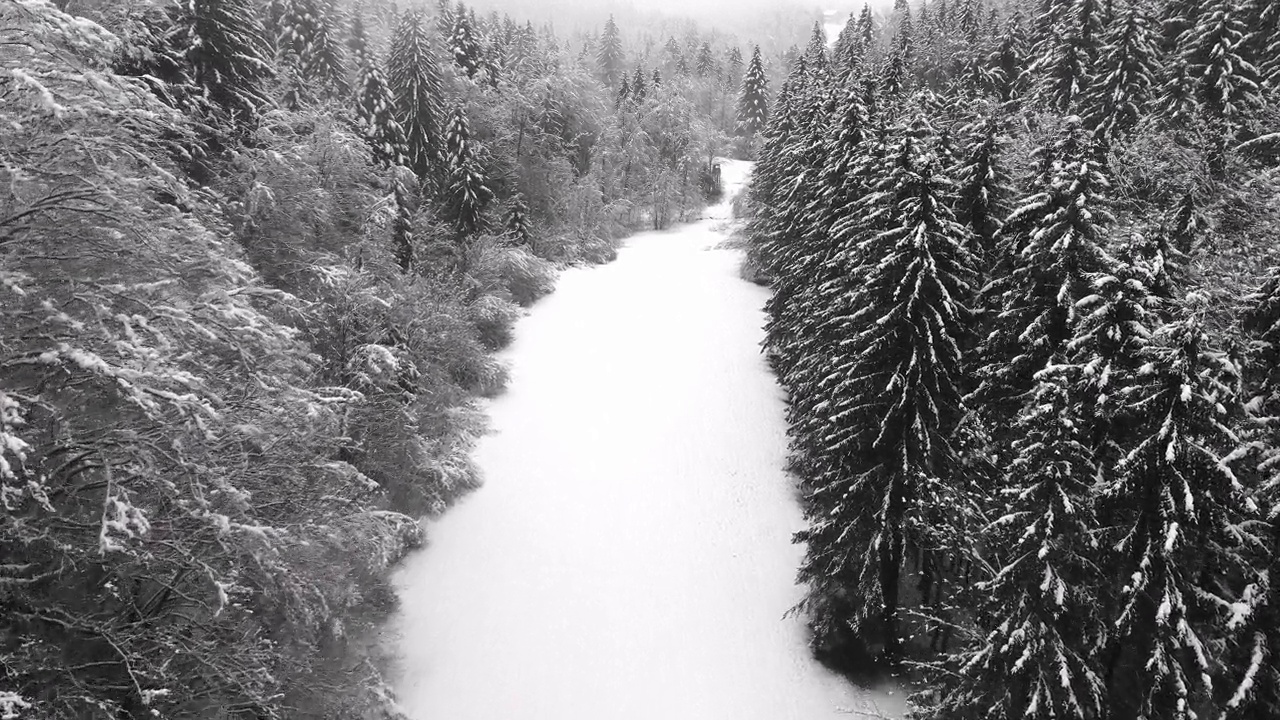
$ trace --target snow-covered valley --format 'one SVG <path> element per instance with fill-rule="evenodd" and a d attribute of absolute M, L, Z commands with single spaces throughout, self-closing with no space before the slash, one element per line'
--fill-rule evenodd
<path fill-rule="evenodd" d="M 537 304 L 517 326 L 515 343 L 504 354 L 512 373 L 509 391 L 489 405 L 492 429 L 476 450 L 487 484 L 428 527 L 429 547 L 406 560 L 395 579 L 403 607 L 393 627 L 397 695 L 406 714 L 418 720 L 806 720 L 898 716 L 901 695 L 855 689 L 811 660 L 802 620 L 786 615 L 802 593 L 793 580 L 802 551 L 790 539 L 803 523 L 790 480 L 783 470 L 786 446 L 783 398 L 759 351 L 765 291 L 738 278 L 741 251 L 725 247 L 731 213 L 727 200 L 698 223 L 631 238 L 611 265 L 565 272 L 554 294 Z M 722 167 L 728 196 L 742 186 L 750 165 L 726 161 Z"/>

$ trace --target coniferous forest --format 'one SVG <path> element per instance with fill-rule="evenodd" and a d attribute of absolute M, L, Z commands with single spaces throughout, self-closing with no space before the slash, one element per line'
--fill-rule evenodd
<path fill-rule="evenodd" d="M 1280 716 L 1280 491 L 1277 481 L 1280 312 L 1280 61 L 1280 7 L 1268 0 L 1049 0 L 1021 3 L 899 0 L 890 15 L 855 14 L 828 52 L 820 31 L 791 64 L 764 133 L 751 189 L 750 272 L 772 288 L 766 352 L 788 392 L 794 469 L 802 481 L 808 528 L 796 537 L 808 549 L 799 574 L 810 589 L 800 609 L 812 623 L 814 649 L 827 663 L 850 672 L 872 662 L 920 680 L 915 718 L 1267 718 Z"/>

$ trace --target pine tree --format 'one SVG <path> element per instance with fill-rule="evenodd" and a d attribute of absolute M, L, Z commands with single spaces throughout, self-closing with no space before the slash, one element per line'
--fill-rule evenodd
<path fill-rule="evenodd" d="M 633 101 L 637 106 L 643 104 L 648 94 L 648 89 L 647 80 L 643 67 L 637 66 L 631 82 L 631 97 Z"/>
<path fill-rule="evenodd" d="M 1069 359 L 1078 372 L 1075 378 L 1075 397 L 1080 409 L 1082 439 L 1094 452 L 1095 460 L 1104 467 L 1099 477 L 1107 476 L 1122 456 L 1138 418 L 1133 417 L 1121 400 L 1123 393 L 1136 382 L 1150 336 L 1158 324 L 1159 299 L 1151 292 L 1152 278 L 1129 251 L 1119 258 L 1108 272 L 1097 273 L 1089 279 L 1091 292 L 1076 303 L 1080 318 L 1068 347 Z"/>
<path fill-rule="evenodd" d="M 446 169 L 441 138 L 441 125 L 443 118 L 443 80 L 420 11 L 407 11 L 402 16 L 392 36 L 388 78 L 395 104 L 396 116 L 404 131 L 408 163 L 425 186 L 432 186 L 439 170 Z"/>
<path fill-rule="evenodd" d="M 1024 42 L 1024 34 L 1019 15 L 1015 15 L 1007 22 L 996 48 L 989 61 L 996 97 L 1003 103 L 1008 103 L 1022 98 L 1026 91 L 1028 83 L 1026 68 L 1028 52 Z"/>
<path fill-rule="evenodd" d="M 482 51 L 471 16 L 464 5 L 460 1 L 453 15 L 453 24 L 448 39 L 449 48 L 454 64 L 464 72 L 468 78 L 474 78 L 484 67 L 485 63 Z"/>
<path fill-rule="evenodd" d="M 706 79 L 715 76 L 718 71 L 710 42 L 703 42 L 699 49 L 695 66 L 695 73 L 700 78 Z"/>
<path fill-rule="evenodd" d="M 533 230 L 529 213 L 529 208 L 521 195 L 518 193 L 512 197 L 504 223 L 504 233 L 511 243 L 524 247 L 532 247 L 533 241 Z"/>
<path fill-rule="evenodd" d="M 1034 63 L 1029 73 L 1039 79 L 1036 95 L 1039 101 L 1045 108 L 1065 113 L 1074 112 L 1088 90 L 1091 70 L 1097 61 L 1102 40 L 1101 12 L 1096 0 L 1071 0 L 1064 11 L 1056 6 L 1039 20 L 1050 29 L 1036 50 Z"/>
<path fill-rule="evenodd" d="M 963 164 L 958 173 L 958 189 L 957 218 L 970 229 L 974 242 L 972 252 L 984 269 L 990 265 L 996 253 L 996 239 L 1003 224 L 1011 194 L 1010 181 L 1004 166 L 1000 121 L 993 117 L 967 126 L 963 132 L 970 140 Z"/>
<path fill-rule="evenodd" d="M 737 114 L 739 134 L 749 137 L 758 133 L 765 128 L 769 118 L 768 81 L 758 45 L 756 46 L 744 78 Z"/>
<path fill-rule="evenodd" d="M 1254 341 L 1254 356 L 1250 358 L 1247 390 L 1251 396 L 1248 406 L 1258 418 L 1260 454 L 1259 473 L 1263 479 L 1256 494 L 1265 529 L 1259 533 L 1260 548 L 1254 561 L 1254 576 L 1242 594 L 1239 609 L 1229 628 L 1233 635 L 1234 662 L 1228 664 L 1234 671 L 1228 679 L 1229 692 L 1223 716 L 1229 720 L 1242 720 L 1275 716 L 1280 710 L 1280 667 L 1275 660 L 1280 657 L 1280 435 L 1277 431 L 1280 414 L 1280 267 L 1272 267 L 1260 289 L 1246 297 L 1242 325 Z"/>
<path fill-rule="evenodd" d="M 895 15 L 899 15 L 899 23 L 897 32 L 894 36 L 887 60 L 884 67 L 881 82 L 881 91 L 885 96 L 892 97 L 903 95 L 909 90 L 915 56 L 915 33 L 910 9 L 905 7 L 900 11 L 895 10 Z"/>
<path fill-rule="evenodd" d="M 736 45 L 730 49 L 728 57 L 725 78 L 725 88 L 731 90 L 735 90 L 739 88 L 742 80 L 744 68 L 744 60 L 740 49 Z"/>
<path fill-rule="evenodd" d="M 947 210 L 951 183 L 939 174 L 935 160 L 915 129 L 903 132 L 879 190 L 868 197 L 864 212 L 885 215 L 885 230 L 866 235 L 857 249 L 864 266 L 847 325 L 848 338 L 839 357 L 832 359 L 826 388 L 838 424 L 828 430 L 829 453 L 843 470 L 816 481 L 809 505 L 810 528 L 796 536 L 809 545 L 800 576 L 811 584 L 809 606 L 823 601 L 822 595 L 844 593 L 862 604 L 848 620 L 864 639 L 878 639 L 890 664 L 900 660 L 903 607 L 899 594 L 904 562 L 915 553 L 932 550 L 920 535 L 936 531 L 926 496 L 948 508 L 960 499 L 954 491 L 959 463 L 953 438 L 963 412 L 961 394 L 964 383 L 959 346 L 972 314 L 965 303 L 971 293 L 972 261 L 966 250 L 967 232 Z"/>
<path fill-rule="evenodd" d="M 460 238 L 467 238 L 484 228 L 484 212 L 493 195 L 474 149 L 467 119 L 460 107 L 452 112 L 446 131 L 446 156 L 447 178 L 443 190 L 443 201 L 446 216 L 454 225 Z"/>
<path fill-rule="evenodd" d="M 1239 411 L 1237 392 L 1238 371 L 1233 362 L 1210 345 L 1195 311 L 1185 312 L 1183 317 L 1158 329 L 1144 353 L 1139 381 L 1123 396 L 1132 416 L 1141 420 L 1132 443 L 1098 498 L 1101 523 L 1108 531 L 1104 547 L 1113 548 L 1117 604 L 1113 640 L 1105 657 L 1109 672 L 1108 706 L 1117 717 L 1188 718 L 1216 708 L 1211 679 L 1222 661 L 1222 642 L 1227 634 L 1225 610 L 1238 600 L 1224 578 L 1248 576 L 1242 524 L 1252 516 L 1243 486 L 1230 468 L 1230 455 L 1241 443 L 1230 426 Z"/>
<path fill-rule="evenodd" d="M 936 678 L 940 689 L 939 701 L 918 714 L 920 719 L 987 718 L 994 720 L 1099 720 L 1106 716 L 1104 676 L 1093 649 L 1108 638 L 1106 619 L 1097 612 L 1101 570 L 1094 559 L 1098 554 L 1090 490 L 1095 471 L 1077 404 L 1072 396 L 1066 363 L 1060 358 L 1038 379 L 1033 398 L 1016 422 L 1012 460 L 994 511 L 1000 518 L 989 525 L 980 541 L 998 561 L 992 577 L 977 586 L 975 595 L 980 603 L 973 640 L 963 651 L 945 659 Z"/>
<path fill-rule="evenodd" d="M 1215 119 L 1224 123 L 1229 128 L 1236 128 L 1256 113 L 1263 104 L 1261 74 L 1245 55 L 1249 30 L 1244 24 L 1244 16 L 1234 0 L 1207 0 L 1198 20 L 1179 38 L 1183 59 L 1187 64 L 1190 75 L 1197 79 L 1196 94 L 1201 105 Z"/>
<path fill-rule="evenodd" d="M 370 145 L 375 163 L 383 166 L 400 165 L 406 163 L 404 131 L 395 117 L 394 102 L 388 83 L 376 58 L 368 48 L 367 37 L 362 16 L 357 14 L 352 23 L 350 42 L 353 58 L 357 66 L 356 93 L 356 108 L 357 124 L 363 137 Z"/>
<path fill-rule="evenodd" d="M 1100 135 L 1107 138 L 1122 136 L 1132 130 L 1143 116 L 1154 91 L 1158 69 L 1158 58 L 1154 35 L 1143 2 L 1132 2 L 1125 8 L 1120 22 L 1114 22 L 1106 31 L 1096 78 L 1090 82 L 1089 96 L 1085 103 L 1088 107 L 1086 120 Z"/>
<path fill-rule="evenodd" d="M 616 89 L 624 76 L 623 64 L 625 60 L 619 28 L 611 15 L 606 23 L 600 42 L 597 57 L 597 61 L 601 77 L 606 86 L 611 89 Z"/>
<path fill-rule="evenodd" d="M 292 106 L 308 101 L 325 92 L 334 95 L 348 93 L 347 72 L 341 44 L 335 28 L 342 20 L 336 6 L 321 0 L 273 0 L 270 13 L 274 18 L 277 34 L 276 41 L 281 64 L 294 76 L 295 83 L 289 88 L 285 103 Z"/>
<path fill-rule="evenodd" d="M 250 0 L 192 0 L 186 7 L 188 11 L 184 16 L 188 38 L 186 58 L 193 68 L 194 79 L 208 94 L 213 101 L 234 114 L 251 119 L 256 117 L 260 108 L 270 103 L 262 84 L 273 75 L 269 40 Z"/>
<path fill-rule="evenodd" d="M 1004 267 L 996 267 L 996 277 L 986 290 L 989 305 L 998 309 L 992 330 L 978 351 L 981 359 L 980 384 L 972 401 L 979 411 L 989 416 L 993 427 L 1006 427 L 1022 406 L 1025 395 L 1034 388 L 1035 377 L 1052 357 L 1064 354 L 1077 320 L 1076 301 L 1085 296 L 1089 277 L 1110 268 L 1111 260 L 1103 250 L 1106 228 L 1113 220 L 1104 197 L 1111 184 L 1101 164 L 1093 160 L 1096 150 L 1078 118 L 1070 118 L 1055 146 L 1039 149 L 1045 173 L 1007 219 L 999 237 Z"/>

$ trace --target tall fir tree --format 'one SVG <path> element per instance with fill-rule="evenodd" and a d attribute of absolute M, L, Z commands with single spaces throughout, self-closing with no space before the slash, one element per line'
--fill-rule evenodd
<path fill-rule="evenodd" d="M 269 103 L 263 82 L 274 75 L 268 36 L 250 0 L 193 0 L 186 6 L 187 12 L 182 16 L 187 34 L 186 57 L 192 68 L 195 82 L 205 90 L 211 100 L 237 116 L 249 119 L 256 118 L 260 109 Z"/>
<path fill-rule="evenodd" d="M 1097 151 L 1078 118 L 1069 119 L 1053 146 L 1039 149 L 1044 175 L 1036 181 L 1032 191 L 1017 203 L 1000 233 L 1002 264 L 995 268 L 996 277 L 985 290 L 988 305 L 996 309 L 991 330 L 979 348 L 980 382 L 973 399 L 980 411 L 989 415 L 992 427 L 1008 427 L 1036 382 L 1035 378 L 1053 356 L 1064 354 L 1077 320 L 1076 302 L 1087 294 L 1089 276 L 1109 269 L 1111 260 L 1104 251 L 1106 227 L 1114 220 L 1108 209 L 1106 196 L 1111 184 L 1103 165 L 1094 159 Z"/>
<path fill-rule="evenodd" d="M 617 88 L 625 74 L 624 66 L 625 60 L 620 31 L 612 15 L 606 23 L 600 39 L 596 59 L 602 81 L 611 89 Z"/>
<path fill-rule="evenodd" d="M 279 61 L 286 73 L 292 76 L 286 90 L 285 104 L 293 106 L 328 95 L 333 96 L 344 94 L 349 91 L 346 64 L 338 27 L 342 22 L 341 12 L 336 4 L 322 0 L 272 0 L 269 11 L 276 29 L 276 42 Z"/>
<path fill-rule="evenodd" d="M 474 78 L 486 67 L 480 42 L 477 36 L 477 30 L 474 26 L 472 17 L 463 4 L 459 3 L 453 14 L 453 23 L 448 39 L 448 45 L 452 61 L 469 78 Z"/>
<path fill-rule="evenodd" d="M 1133 130 L 1146 113 L 1146 108 L 1154 93 L 1160 64 L 1155 35 L 1145 2 L 1135 1 L 1129 3 L 1105 31 L 1103 45 L 1094 77 L 1091 81 L 1086 102 L 1086 119 L 1102 138 L 1122 137 Z"/>
<path fill-rule="evenodd" d="M 1181 54 L 1191 76 L 1196 79 L 1196 98 L 1213 119 L 1222 123 L 1229 129 L 1238 128 L 1255 115 L 1263 106 L 1261 74 L 1247 56 L 1249 29 L 1245 24 L 1246 17 L 1235 0 L 1207 0 L 1197 19 L 1180 37 Z"/>
<path fill-rule="evenodd" d="M 1039 377 L 1033 398 L 1016 421 L 1013 458 L 992 511 L 997 517 L 978 540 L 998 562 L 991 575 L 974 589 L 978 601 L 971 641 L 960 651 L 943 659 L 934 677 L 939 691 L 937 699 L 912 716 L 922 720 L 989 718 L 993 720 L 1100 720 L 1106 717 L 1104 672 L 1093 650 L 1108 639 L 1107 619 L 1099 614 L 1097 591 L 1101 583 L 1091 492 L 1095 470 L 1064 358 L 1059 358 Z"/>
<path fill-rule="evenodd" d="M 368 45 L 367 33 L 362 15 L 358 14 L 353 19 L 349 43 L 357 68 L 356 85 L 356 118 L 361 134 L 370 146 L 375 163 L 384 166 L 403 165 L 406 161 L 406 153 L 404 131 L 395 116 L 394 99 L 380 64 Z"/>
<path fill-rule="evenodd" d="M 755 46 L 744 78 L 737 113 L 739 133 L 747 137 L 754 136 L 765 128 L 769 120 L 768 80 L 759 48 Z"/>
<path fill-rule="evenodd" d="M 446 131 L 446 158 L 447 178 L 444 184 L 442 199 L 446 216 L 453 224 L 460 238 L 467 238 L 484 229 L 485 225 L 484 213 L 493 195 L 473 144 L 469 124 L 462 109 L 458 108 L 452 112 Z"/>
<path fill-rule="evenodd" d="M 1115 570 L 1113 637 L 1103 658 L 1107 665 L 1108 707 L 1119 716 L 1168 719 L 1197 717 L 1218 707 L 1212 682 L 1221 665 L 1230 609 L 1239 599 L 1230 579 L 1249 575 L 1247 522 L 1254 517 L 1244 488 L 1231 468 L 1231 455 L 1241 443 L 1231 426 L 1239 412 L 1238 369 L 1232 360 L 1210 345 L 1195 307 L 1156 331 L 1145 350 L 1139 380 L 1124 393 L 1123 401 L 1141 423 L 1111 479 L 1102 487 L 1098 503 L 1101 526 L 1107 530 L 1104 544 L 1116 554 L 1107 565 Z"/>
<path fill-rule="evenodd" d="M 819 481 L 808 500 L 809 529 L 796 536 L 809 546 L 800 576 L 811 584 L 810 605 L 833 593 L 858 598 L 853 616 L 846 619 L 864 639 L 877 641 L 890 665 L 904 657 L 902 644 L 904 601 L 899 594 L 907 558 L 934 550 L 921 531 L 934 522 L 926 496 L 945 505 L 956 502 L 961 493 L 951 494 L 961 477 L 954 436 L 964 411 L 961 398 L 965 384 L 959 346 L 968 329 L 973 261 L 967 251 L 967 231 L 948 210 L 952 183 L 940 173 L 923 131 L 918 127 L 901 131 L 902 137 L 890 155 L 877 191 L 866 197 L 862 212 L 884 215 L 884 230 L 864 236 L 857 251 L 864 266 L 846 325 L 848 338 L 839 357 L 831 359 L 826 389 L 838 424 L 830 428 L 826 441 L 844 469 L 827 484 Z"/>
<path fill-rule="evenodd" d="M 432 187 L 441 173 L 447 166 L 444 161 L 444 150 L 441 133 L 444 113 L 443 80 L 421 12 L 410 10 L 402 15 L 392 37 L 388 69 L 388 82 L 392 92 L 397 119 L 404 131 L 406 154 L 409 164 L 425 187 Z"/>

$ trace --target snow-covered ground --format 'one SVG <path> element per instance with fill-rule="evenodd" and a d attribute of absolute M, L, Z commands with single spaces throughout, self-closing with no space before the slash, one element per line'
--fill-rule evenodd
<path fill-rule="evenodd" d="M 404 710 L 415 720 L 809 720 L 898 716 L 902 697 L 852 688 L 809 658 L 802 621 L 784 615 L 802 594 L 793 581 L 801 550 L 790 541 L 803 522 L 783 465 L 786 448 L 783 399 L 759 351 L 765 291 L 738 278 L 739 250 L 724 249 L 728 202 L 696 224 L 633 237 L 611 265 L 565 272 L 555 293 L 537 304 L 519 326 L 506 356 L 513 372 L 509 391 L 490 405 L 493 432 L 476 449 L 487 484 L 428 527 L 429 547 L 406 560 L 396 579 L 403 607 L 394 629 L 400 659 L 396 689 Z M 730 192 L 741 186 L 749 166 L 727 161 L 722 168 Z"/>

